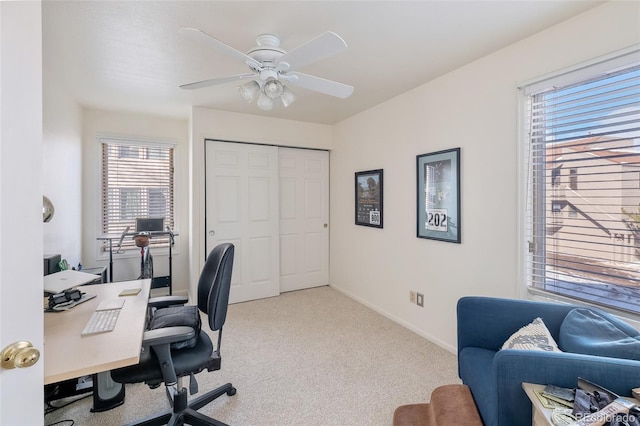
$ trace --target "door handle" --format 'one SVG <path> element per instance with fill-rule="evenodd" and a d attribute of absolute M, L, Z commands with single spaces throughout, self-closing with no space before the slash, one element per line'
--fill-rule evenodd
<path fill-rule="evenodd" d="M 29 341 L 17 341 L 5 347 L 0 354 L 1 360 L 1 367 L 7 369 L 32 367 L 37 362 L 40 356 L 40 351 L 34 347 Z"/>

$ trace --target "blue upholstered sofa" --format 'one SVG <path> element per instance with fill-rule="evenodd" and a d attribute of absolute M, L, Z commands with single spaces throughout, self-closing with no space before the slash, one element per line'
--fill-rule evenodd
<path fill-rule="evenodd" d="M 458 373 L 463 383 L 469 386 L 485 426 L 508 426 L 531 425 L 531 403 L 522 388 L 522 383 L 552 384 L 563 387 L 576 388 L 578 376 L 592 381 L 621 395 L 630 395 L 633 388 L 640 387 L 640 332 L 627 323 L 598 310 L 588 311 L 597 313 L 596 318 L 607 323 L 593 325 L 582 317 L 578 317 L 578 323 L 569 319 L 584 309 L 578 306 L 531 301 L 480 297 L 466 297 L 459 300 L 457 307 L 458 357 Z M 537 316 L 541 318 L 563 353 L 537 350 L 500 349 L 512 334 L 533 321 Z M 612 330 L 628 336 L 610 344 L 603 343 L 601 329 Z M 584 334 L 576 339 L 566 335 L 576 331 Z M 597 353 L 602 350 L 609 356 L 596 356 L 588 352 Z M 615 357 L 618 350 L 629 359 Z"/>

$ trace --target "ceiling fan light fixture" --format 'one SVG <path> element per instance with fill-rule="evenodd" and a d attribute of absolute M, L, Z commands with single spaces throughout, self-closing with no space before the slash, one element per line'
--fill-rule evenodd
<path fill-rule="evenodd" d="M 258 108 L 262 110 L 267 111 L 271 110 L 273 107 L 273 103 L 272 99 L 265 94 L 263 90 L 258 99 L 257 104 Z"/>
<path fill-rule="evenodd" d="M 238 86 L 239 93 L 240 93 L 243 99 L 249 103 L 253 101 L 253 100 L 260 90 L 259 84 L 254 80 L 251 81 L 240 86 Z"/>
<path fill-rule="evenodd" d="M 296 95 L 290 90 L 285 86 L 283 86 L 283 90 L 281 96 L 281 100 L 285 108 L 286 107 L 287 107 L 296 100 Z"/>
<path fill-rule="evenodd" d="M 285 108 L 296 100 L 296 95 L 289 90 L 283 82 L 309 90 L 344 99 L 352 95 L 354 88 L 348 85 L 318 77 L 297 72 L 297 69 L 347 50 L 347 45 L 341 37 L 331 31 L 327 31 L 289 51 L 280 48 L 280 38 L 272 34 L 260 34 L 256 40 L 257 46 L 251 49 L 248 53 L 244 53 L 206 33 L 196 28 L 181 28 L 180 33 L 207 45 L 212 46 L 221 52 L 232 57 L 248 66 L 251 72 L 180 85 L 182 89 L 195 89 L 242 80 L 250 82 L 238 86 L 239 93 L 245 101 L 251 102 L 258 97 L 257 104 L 261 110 L 268 111 L 273 109 L 273 100 L 279 98 Z"/>
<path fill-rule="evenodd" d="M 281 96 L 284 90 L 284 86 L 278 80 L 272 79 L 264 83 L 263 91 L 265 95 L 272 99 L 275 99 Z"/>

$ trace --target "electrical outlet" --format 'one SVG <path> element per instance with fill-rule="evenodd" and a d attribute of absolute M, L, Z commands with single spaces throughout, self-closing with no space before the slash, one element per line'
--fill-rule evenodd
<path fill-rule="evenodd" d="M 424 307 L 424 295 L 421 293 L 417 293 L 416 298 L 416 302 L 418 306 L 423 307 Z"/>
<path fill-rule="evenodd" d="M 410 290 L 410 303 L 416 304 L 416 292 L 412 290 Z"/>

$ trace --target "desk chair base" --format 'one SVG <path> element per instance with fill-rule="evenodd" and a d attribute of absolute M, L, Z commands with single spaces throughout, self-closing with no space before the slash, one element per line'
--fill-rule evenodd
<path fill-rule="evenodd" d="M 195 426 L 228 426 L 228 425 L 195 411 L 225 394 L 232 396 L 236 394 L 236 390 L 230 382 L 194 399 L 188 404 L 187 397 L 187 389 L 183 388 L 175 394 L 173 405 L 173 410 L 169 410 L 135 422 L 127 426 L 158 426 L 162 425 L 175 426 L 181 426 L 185 424 Z"/>

